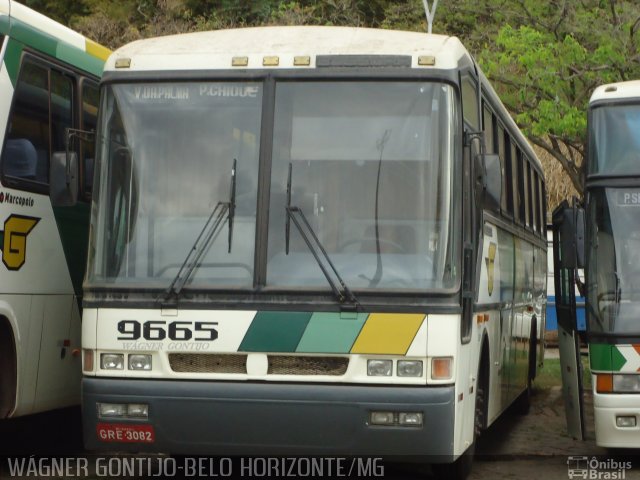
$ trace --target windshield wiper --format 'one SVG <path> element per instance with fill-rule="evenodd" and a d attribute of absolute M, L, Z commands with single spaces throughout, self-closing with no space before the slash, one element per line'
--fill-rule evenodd
<path fill-rule="evenodd" d="M 329 284 L 333 293 L 338 301 L 342 304 L 346 302 L 353 304 L 356 308 L 360 306 L 358 300 L 342 279 L 321 242 L 314 231 L 300 207 L 291 205 L 292 163 L 289 163 L 286 199 L 287 197 L 286 212 L 287 216 L 285 226 L 285 253 L 289 255 L 290 233 L 290 222 L 292 221 L 298 230 Z M 335 282 L 313 246 L 311 239 L 316 244 L 338 281 L 342 289 L 338 288 Z M 305 233 L 305 227 L 309 234 Z M 297 217 L 301 218 L 302 224 L 300 221 Z"/>
<path fill-rule="evenodd" d="M 234 159 L 231 176 L 230 197 L 228 202 L 218 202 L 212 211 L 196 239 L 183 263 L 172 282 L 166 291 L 164 301 L 167 302 L 172 295 L 179 296 L 182 289 L 196 268 L 199 264 L 202 257 L 213 240 L 217 237 L 220 232 L 226 216 L 229 231 L 228 236 L 228 252 L 231 253 L 231 247 L 233 227 L 233 221 L 235 213 L 236 189 L 236 167 L 237 161 Z"/>

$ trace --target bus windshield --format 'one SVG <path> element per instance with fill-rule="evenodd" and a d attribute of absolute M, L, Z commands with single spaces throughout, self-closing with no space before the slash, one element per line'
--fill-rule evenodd
<path fill-rule="evenodd" d="M 299 288 L 327 290 L 330 286 L 299 230 L 292 226 L 287 234 L 287 200 L 304 214 L 314 234 L 350 289 L 439 289 L 456 287 L 459 244 L 452 232 L 460 222 L 458 202 L 453 202 L 456 123 L 454 88 L 441 83 L 381 81 L 361 82 L 278 81 L 275 91 L 273 125 L 261 125 L 264 92 L 262 82 L 210 82 L 113 84 L 104 87 L 98 155 L 88 283 L 167 289 L 174 279 L 215 208 L 234 198 L 233 225 L 224 223 L 202 249 L 196 266 L 186 280 L 184 288 L 214 289 L 223 287 L 254 288 L 257 269 L 265 271 L 265 286 L 289 290 Z M 257 215 L 258 198 L 269 198 L 268 218 Z M 260 146 L 272 145 L 270 152 L 260 152 Z M 289 198 L 287 192 L 289 168 L 291 173 Z M 259 173 L 270 171 L 270 181 Z M 232 196 L 232 175 L 236 188 Z"/>
<path fill-rule="evenodd" d="M 349 288 L 424 289 L 452 287 L 454 259 L 450 233 L 456 217 L 451 209 L 454 140 L 453 89 L 443 84 L 418 82 L 299 82 L 278 84 L 276 94 L 271 178 L 267 286 L 321 286 L 326 281 L 298 230 L 290 230 L 290 252 L 286 252 L 285 209 L 288 169 L 291 164 L 290 204 L 301 210 Z"/>
<path fill-rule="evenodd" d="M 640 174 L 640 138 L 637 134 L 640 129 L 640 105 L 611 105 L 594 108 L 591 113 L 590 126 L 590 151 L 589 174 L 610 174 L 617 175 Z"/>
<path fill-rule="evenodd" d="M 589 327 L 592 332 L 613 333 L 640 333 L 640 188 L 601 188 L 590 193 L 590 198 L 587 227 L 593 229 L 587 236 L 591 239 L 589 247 L 588 281 Z"/>

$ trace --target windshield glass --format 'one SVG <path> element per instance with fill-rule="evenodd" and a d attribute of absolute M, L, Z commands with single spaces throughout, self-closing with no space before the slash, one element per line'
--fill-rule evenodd
<path fill-rule="evenodd" d="M 587 237 L 591 239 L 587 269 L 588 293 L 587 297 L 589 303 L 588 316 L 590 329 L 595 332 L 620 333 L 640 333 L 640 188 L 605 188 L 590 192 L 588 228 Z"/>
<path fill-rule="evenodd" d="M 112 85 L 105 87 L 101 109 L 102 136 L 98 138 L 97 189 L 93 214 L 89 271 L 89 281 L 169 287 L 217 205 L 230 201 L 233 164 L 237 162 L 235 208 L 232 243 L 229 243 L 228 226 L 225 222 L 208 244 L 185 285 L 217 285 L 245 287 L 253 285 L 259 142 L 262 99 L 262 85 L 258 83 L 230 83 L 209 82 L 201 83 Z"/>
<path fill-rule="evenodd" d="M 640 129 L 640 105 L 614 105 L 594 108 L 591 113 L 590 124 L 590 150 L 589 173 L 627 174 L 640 174 L 640 137 L 638 133 Z"/>
<path fill-rule="evenodd" d="M 267 273 L 267 286 L 328 288 L 326 279 L 299 230 L 293 227 L 289 229 L 289 253 L 286 249 L 287 232 L 286 219 L 288 172 L 291 164 L 290 206 L 299 208 L 348 287 L 352 289 L 430 289 L 455 287 L 457 246 L 452 230 L 459 222 L 459 215 L 451 200 L 455 176 L 453 166 L 456 130 L 453 88 L 444 84 L 421 82 L 284 82 L 277 85 L 276 90 L 269 219 Z"/>

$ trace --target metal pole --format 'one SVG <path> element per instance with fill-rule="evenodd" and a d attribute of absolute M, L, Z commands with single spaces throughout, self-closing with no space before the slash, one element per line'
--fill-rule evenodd
<path fill-rule="evenodd" d="M 428 33 L 431 34 L 432 32 L 432 27 L 433 21 L 435 14 L 436 9 L 438 4 L 438 0 L 434 0 L 433 5 L 431 8 L 429 7 L 428 0 L 423 0 L 423 3 L 427 19 L 428 29 Z"/>

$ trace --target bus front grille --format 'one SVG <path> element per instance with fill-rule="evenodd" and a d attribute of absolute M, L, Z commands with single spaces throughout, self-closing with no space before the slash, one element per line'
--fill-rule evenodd
<path fill-rule="evenodd" d="M 175 372 L 186 373 L 217 373 L 246 374 L 246 368 L 247 354 L 205 354 L 173 353 L 169 355 L 169 361 L 171 369 Z"/>
<path fill-rule="evenodd" d="M 348 366 L 348 358 L 342 357 L 297 356 L 288 356 L 268 355 L 268 374 L 273 375 L 322 375 L 339 376 L 345 374 Z"/>
<path fill-rule="evenodd" d="M 267 355 L 268 364 L 267 375 L 312 375 L 340 376 L 345 374 L 348 368 L 349 358 L 343 357 L 277 355 Z M 216 354 L 194 353 L 170 353 L 169 358 L 169 363 L 172 370 L 179 373 L 200 373 L 247 374 L 247 354 Z"/>

